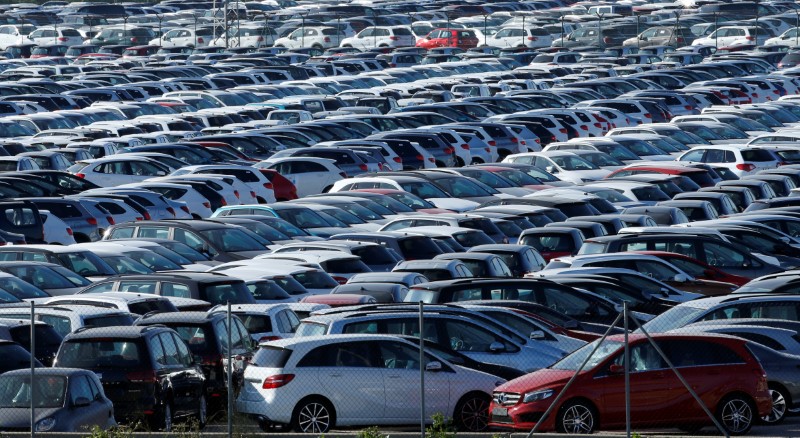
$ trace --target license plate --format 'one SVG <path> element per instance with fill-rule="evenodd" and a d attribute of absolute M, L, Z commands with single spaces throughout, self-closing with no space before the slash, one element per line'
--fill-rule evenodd
<path fill-rule="evenodd" d="M 492 411 L 492 415 L 497 416 L 508 416 L 508 410 L 507 408 L 499 407 L 494 407 Z"/>

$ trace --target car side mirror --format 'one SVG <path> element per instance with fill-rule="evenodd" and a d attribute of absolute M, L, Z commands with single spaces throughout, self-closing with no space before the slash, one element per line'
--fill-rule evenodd
<path fill-rule="evenodd" d="M 77 399 L 73 401 L 72 406 L 74 408 L 84 407 L 89 406 L 91 402 L 92 401 L 85 397 L 78 397 Z"/>
<path fill-rule="evenodd" d="M 426 372 L 427 371 L 436 372 L 441 371 L 443 367 L 442 366 L 441 362 L 437 361 L 432 361 L 428 363 L 427 363 L 425 367 Z"/>
<path fill-rule="evenodd" d="M 685 274 L 678 274 L 672 279 L 676 282 L 683 283 L 689 281 L 689 277 Z"/>
<path fill-rule="evenodd" d="M 546 166 L 545 170 L 551 174 L 558 173 L 558 170 L 553 166 Z"/>
<path fill-rule="evenodd" d="M 544 339 L 545 335 L 543 331 L 541 330 L 535 330 L 530 333 L 529 338 L 532 340 L 537 340 Z"/>
<path fill-rule="evenodd" d="M 623 374 L 624 372 L 624 368 L 622 365 L 616 364 L 611 364 L 608 369 L 609 374 Z"/>
<path fill-rule="evenodd" d="M 490 352 L 497 353 L 505 350 L 505 346 L 502 343 L 498 342 L 492 342 L 489 346 L 489 350 Z"/>
<path fill-rule="evenodd" d="M 669 293 L 668 289 L 664 288 L 661 288 L 660 291 L 663 297 L 669 297 Z"/>

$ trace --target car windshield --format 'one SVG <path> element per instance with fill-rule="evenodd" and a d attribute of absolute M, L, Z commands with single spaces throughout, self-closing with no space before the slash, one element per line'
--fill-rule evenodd
<path fill-rule="evenodd" d="M 10 276 L 0 277 L 0 290 L 9 294 L 21 300 L 33 298 L 38 298 L 49 297 L 50 295 L 38 288 L 25 281 Z M 5 301 L 4 295 L 0 293 L 0 301 Z M 14 302 L 16 300 L 9 300 L 10 302 Z"/>
<path fill-rule="evenodd" d="M 550 367 L 552 369 L 574 371 L 578 371 L 583 363 L 589 358 L 582 370 L 587 371 L 592 370 L 604 360 L 622 348 L 624 343 L 606 339 L 598 346 L 601 340 L 599 339 L 584 346 L 563 359 Z"/>
<path fill-rule="evenodd" d="M 551 157 L 552 161 L 557 165 L 563 169 L 568 171 L 591 170 L 598 169 L 598 167 L 591 163 L 581 158 L 576 156 L 571 156 L 566 155 L 560 156 Z"/>
<path fill-rule="evenodd" d="M 68 253 L 57 254 L 56 256 L 63 266 L 84 277 L 93 276 L 106 276 L 115 274 L 111 268 L 96 255 L 88 251 Z"/>
<path fill-rule="evenodd" d="M 493 193 L 486 190 L 475 182 L 463 177 L 454 177 L 452 178 L 440 178 L 436 180 L 436 184 L 441 188 L 447 192 L 453 197 L 458 198 L 491 196 Z"/>
<path fill-rule="evenodd" d="M 393 192 L 386 195 L 402 203 L 415 210 L 424 209 L 435 208 L 435 206 L 429 202 L 419 197 L 411 195 L 407 193 L 403 192 Z"/>
<path fill-rule="evenodd" d="M 434 185 L 428 182 L 407 182 L 405 183 L 401 183 L 402 189 L 424 199 L 437 198 L 449 198 L 450 196 L 446 193 Z"/>
<path fill-rule="evenodd" d="M 680 328 L 695 321 L 702 314 L 707 310 L 705 309 L 682 305 L 674 307 L 650 320 L 642 327 L 650 333 L 662 333 L 673 329 Z"/>
<path fill-rule="evenodd" d="M 209 240 L 214 247 L 225 252 L 250 251 L 264 251 L 265 247 L 240 230 L 232 228 L 221 228 L 215 229 L 203 230 L 199 232 L 202 236 Z"/>
<path fill-rule="evenodd" d="M 63 343 L 57 358 L 59 366 L 67 367 L 92 369 L 101 368 L 109 368 L 130 369 L 139 366 L 144 363 L 138 344 L 134 341 L 118 339 L 83 339 L 75 341 Z"/>
<path fill-rule="evenodd" d="M 208 285 L 201 287 L 200 295 L 200 299 L 207 301 L 213 305 L 230 303 L 234 304 L 247 303 L 252 303 L 253 299 L 244 282 L 234 282 L 230 283 L 220 283 Z"/>
<path fill-rule="evenodd" d="M 31 383 L 31 377 L 27 375 L 5 375 L 0 377 L 0 408 L 29 408 L 31 404 L 31 388 L 34 388 L 35 408 L 56 408 L 63 407 L 66 399 L 67 378 L 63 376 L 45 375 L 35 377 L 33 386 Z"/>

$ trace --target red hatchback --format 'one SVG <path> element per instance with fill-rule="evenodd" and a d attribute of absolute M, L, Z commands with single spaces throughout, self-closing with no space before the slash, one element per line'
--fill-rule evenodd
<path fill-rule="evenodd" d="M 625 427 L 624 355 L 623 334 L 607 338 L 589 360 L 551 414 L 542 421 L 542 416 L 600 340 L 586 345 L 552 366 L 509 381 L 495 389 L 489 413 L 491 428 L 528 431 L 541 421 L 538 430 L 543 432 L 555 430 L 572 434 L 590 433 L 598 429 L 619 429 Z M 767 386 L 766 373 L 747 346 L 748 341 L 733 337 L 721 336 L 652 334 L 659 347 L 730 435 L 745 434 L 757 419 L 770 413 L 772 403 Z M 688 431 L 695 431 L 713 424 L 646 337 L 640 334 L 632 334 L 630 339 L 631 424 L 634 428 L 675 427 Z"/>
<path fill-rule="evenodd" d="M 417 42 L 416 46 L 428 49 L 440 47 L 456 47 L 464 49 L 474 48 L 478 45 L 479 41 L 474 31 L 465 29 L 459 29 L 442 28 L 432 30 L 428 35 Z"/>

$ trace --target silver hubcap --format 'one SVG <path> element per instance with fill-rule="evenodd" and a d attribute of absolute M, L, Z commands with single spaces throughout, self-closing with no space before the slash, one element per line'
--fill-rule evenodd
<path fill-rule="evenodd" d="M 734 399 L 727 402 L 722 409 L 721 421 L 723 424 L 730 432 L 737 433 L 745 431 L 750 425 L 752 421 L 752 411 L 750 406 L 746 401 L 739 399 Z"/>
<path fill-rule="evenodd" d="M 771 413 L 761 419 L 764 421 L 767 422 L 776 422 L 782 419 L 785 415 L 787 411 L 787 404 L 786 400 L 783 395 L 778 391 L 770 389 L 769 391 L 772 399 L 772 408 Z"/>
<path fill-rule="evenodd" d="M 330 426 L 330 415 L 326 407 L 319 403 L 310 403 L 303 406 L 300 411 L 298 417 L 298 423 L 301 430 L 308 433 L 326 433 Z"/>
<path fill-rule="evenodd" d="M 484 431 L 488 424 L 488 401 L 478 398 L 472 398 L 465 403 L 461 411 L 461 417 L 462 423 L 467 430 L 472 431 Z"/>
<path fill-rule="evenodd" d="M 593 415 L 590 409 L 583 405 L 573 405 L 566 410 L 563 416 L 562 425 L 566 433 L 580 434 L 591 433 L 594 427 Z"/>

